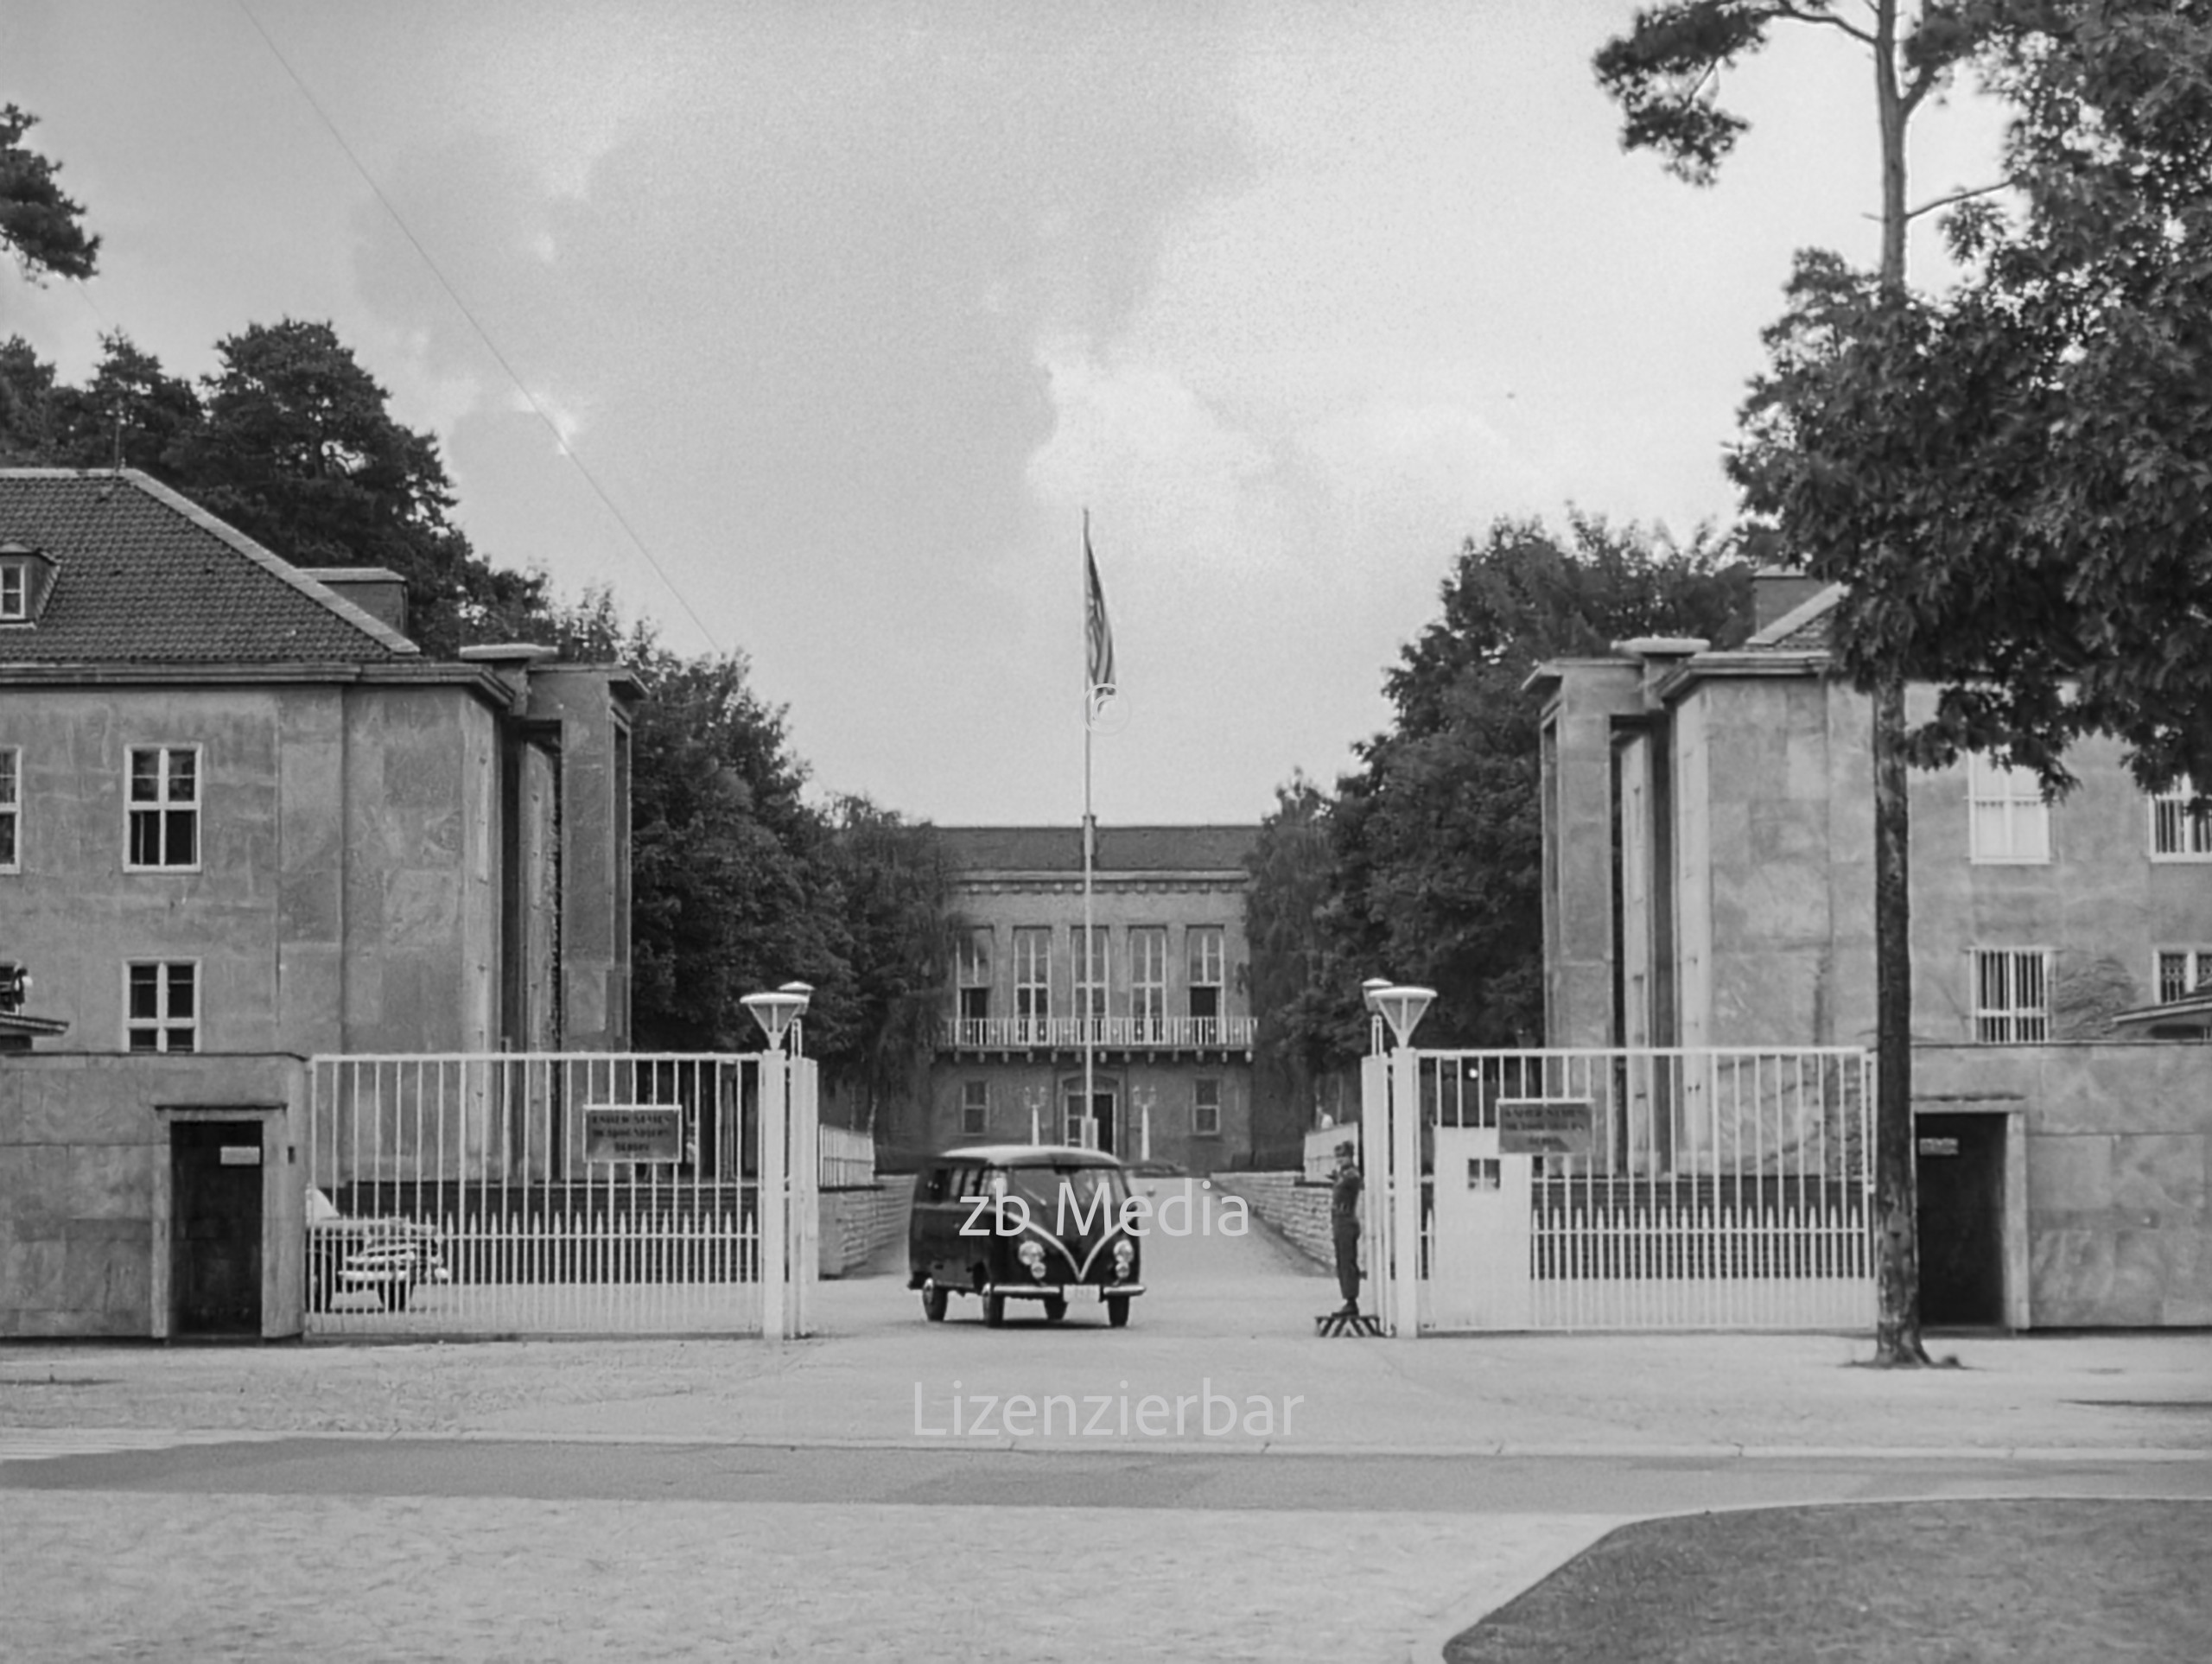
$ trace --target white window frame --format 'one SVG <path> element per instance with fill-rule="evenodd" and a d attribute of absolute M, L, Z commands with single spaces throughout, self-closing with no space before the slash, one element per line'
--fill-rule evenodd
<path fill-rule="evenodd" d="M 1107 1016 L 1110 988 L 1110 939 L 1108 926 L 1090 926 L 1085 952 L 1085 926 L 1071 926 L 1071 939 L 1074 980 L 1075 1012 L 1077 1017 L 1102 1022 Z"/>
<path fill-rule="evenodd" d="M 1193 1137 L 1215 1138 L 1221 1136 L 1222 1081 L 1218 1077 L 1202 1077 L 1194 1080 L 1192 1134 Z"/>
<path fill-rule="evenodd" d="M 1041 1026 L 1050 1019 L 1052 999 L 1052 933 L 1048 928 L 1018 927 L 1013 931 L 1015 1018 L 1026 1035 L 1032 1032 L 1031 1025 Z"/>
<path fill-rule="evenodd" d="M 22 870 L 22 772 L 21 746 L 0 746 L 0 828 L 6 829 L 0 837 L 0 873 L 18 873 Z"/>
<path fill-rule="evenodd" d="M 2212 810 L 2191 816 L 2187 806 L 2196 793 L 2194 784 L 2185 778 L 2167 791 L 2148 797 L 2150 858 L 2154 861 L 2180 863 L 2212 861 Z M 2162 835 L 2168 836 L 2176 848 L 2162 848 Z"/>
<path fill-rule="evenodd" d="M 1131 1013 L 1140 1040 L 1157 1040 L 1164 1037 L 1167 989 L 1167 932 L 1166 927 L 1133 927 L 1128 933 Z"/>
<path fill-rule="evenodd" d="M 2156 1003 L 2165 1004 L 2190 996 L 2198 985 L 2212 975 L 2212 947 L 2163 947 L 2153 950 L 2152 981 Z M 2183 981 L 2177 991 L 2169 992 L 2168 962 L 2180 960 Z"/>
<path fill-rule="evenodd" d="M 204 746 L 153 743 L 126 746 L 124 788 L 124 871 L 130 873 L 194 873 L 201 870 L 204 858 L 206 778 Z M 134 824 L 138 815 L 152 815 L 162 852 L 167 853 L 170 816 L 181 813 L 191 815 L 193 859 L 188 862 L 134 861 Z M 133 797 L 137 758 L 150 751 L 160 759 L 155 777 L 158 796 L 149 802 Z M 186 753 L 191 757 L 193 794 L 188 799 L 174 799 L 169 796 L 173 758 Z"/>
<path fill-rule="evenodd" d="M 26 559 L 0 560 L 0 623 L 24 623 L 29 620 L 29 600 L 31 591 L 30 563 Z"/>
<path fill-rule="evenodd" d="M 995 943 L 992 926 L 969 927 L 962 933 L 957 949 L 957 984 L 956 1016 L 964 1025 L 977 1025 L 988 1020 Z M 970 994 L 981 990 L 981 999 L 971 999 Z"/>
<path fill-rule="evenodd" d="M 2043 948 L 1978 948 L 1972 952 L 1974 1038 L 1977 1044 L 1998 1045 L 2044 1044 L 2050 1038 L 2050 951 Z"/>
<path fill-rule="evenodd" d="M 2050 807 L 2043 798 L 2039 780 L 2032 771 L 2000 765 L 1980 752 L 1968 753 L 1967 774 L 1969 806 L 1968 846 L 1970 861 L 1975 864 L 2042 865 L 2051 861 Z M 1987 829 L 1993 825 L 2000 829 L 1993 836 Z"/>
<path fill-rule="evenodd" d="M 201 1028 L 205 1008 L 205 987 L 200 959 L 163 957 L 125 961 L 123 974 L 123 1048 L 127 1054 L 195 1054 L 202 1051 Z M 155 973 L 156 1013 L 149 1018 L 137 1015 L 132 1005 L 136 972 L 149 969 Z M 179 972 L 183 972 L 190 991 L 188 1013 L 179 1017 L 171 1010 Z M 135 1033 L 143 1031 L 153 1036 L 154 1044 L 143 1046 L 133 1045 Z"/>
<path fill-rule="evenodd" d="M 983 1135 L 988 1132 L 989 1110 L 988 1083 L 986 1079 L 974 1078 L 963 1081 L 960 1132 L 963 1138 Z"/>

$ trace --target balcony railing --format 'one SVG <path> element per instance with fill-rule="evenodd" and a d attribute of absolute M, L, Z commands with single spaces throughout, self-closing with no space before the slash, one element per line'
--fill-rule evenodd
<path fill-rule="evenodd" d="M 1005 1017 L 948 1019 L 943 1024 L 942 1045 L 960 1050 L 1079 1049 L 1084 1045 L 1086 1030 L 1093 1048 L 1123 1050 L 1154 1049 L 1169 1050 L 1249 1049 L 1253 1043 L 1257 1020 L 1250 1016 L 1164 1017 L 1048 1018 Z"/>

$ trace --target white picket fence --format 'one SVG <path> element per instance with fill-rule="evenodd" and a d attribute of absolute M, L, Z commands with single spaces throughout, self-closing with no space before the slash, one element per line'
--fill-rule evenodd
<path fill-rule="evenodd" d="M 821 1153 L 814 1143 L 814 1066 L 751 1054 L 497 1054 L 320 1057 L 311 1060 L 305 1163 L 309 1193 L 305 1265 L 306 1331 L 317 1335 L 499 1334 L 804 1331 L 804 1304 L 817 1247 L 817 1186 L 823 1173 L 857 1172 L 861 1155 L 848 1145 Z M 763 1280 L 763 1225 L 779 1250 Z"/>
<path fill-rule="evenodd" d="M 1565 1329 L 1854 1329 L 1872 1324 L 1875 1295 L 1872 1230 L 1873 1081 L 1872 1054 L 1855 1048 L 1503 1050 L 1414 1053 L 1422 1149 L 1418 1257 L 1421 1327 Z M 1532 1153 L 1526 1106 L 1553 1106 L 1574 1153 Z M 1440 1224 L 1452 1238 L 1440 1253 Z"/>

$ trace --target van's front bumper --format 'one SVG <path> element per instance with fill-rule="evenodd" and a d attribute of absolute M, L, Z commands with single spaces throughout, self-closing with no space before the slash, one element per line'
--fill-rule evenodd
<path fill-rule="evenodd" d="M 1060 1285 L 1026 1280 L 1020 1283 L 985 1283 L 979 1291 L 971 1284 L 943 1284 L 949 1292 L 1014 1298 L 1066 1299 L 1079 1296 L 1094 1296 L 1099 1299 L 1116 1299 L 1145 1293 L 1146 1288 L 1140 1281 L 1107 1285 L 1090 1284 Z M 924 1287 L 938 1286 L 932 1282 L 925 1281 Z"/>

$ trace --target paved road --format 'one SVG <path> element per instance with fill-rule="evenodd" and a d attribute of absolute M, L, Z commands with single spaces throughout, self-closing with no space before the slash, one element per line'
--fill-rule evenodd
<path fill-rule="evenodd" d="M 0 1350 L 0 1659 L 882 1659 L 1436 1660 L 1443 1640 L 1625 1520 L 1681 1509 L 1905 1497 L 2212 1495 L 2212 1339 L 2133 1337 L 1960 1343 L 1964 1369 L 1895 1375 L 1853 1367 L 1866 1344 L 1841 1337 L 1517 1337 L 1406 1344 L 1314 1340 L 1310 1317 L 1335 1303 L 1331 1282 L 1262 1235 L 1157 1240 L 1133 1327 L 1111 1331 L 1095 1309 L 987 1331 L 968 1307 L 931 1326 L 897 1277 L 850 1280 L 820 1290 L 821 1337 L 792 1347 L 713 1340 L 177 1350 L 16 1345 Z M 1062 1395 L 1109 1402 L 1108 1435 L 952 1437 L 951 1401 Z M 1289 1433 L 1122 1431 L 1118 1400 L 1205 1415 L 1205 1392 L 1298 1406 Z"/>

